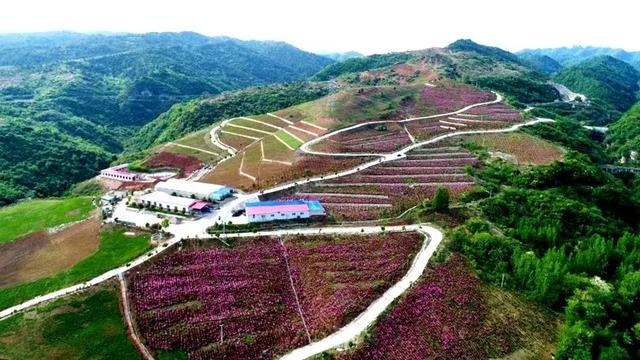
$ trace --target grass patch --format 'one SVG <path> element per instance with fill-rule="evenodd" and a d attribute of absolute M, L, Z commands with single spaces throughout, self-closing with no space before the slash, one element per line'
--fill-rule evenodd
<path fill-rule="evenodd" d="M 215 152 L 223 151 L 211 143 L 210 133 L 212 126 L 208 127 L 208 128 L 194 132 L 173 142 Z"/>
<path fill-rule="evenodd" d="M 118 289 L 114 283 L 103 284 L 97 289 L 62 298 L 50 304 L 40 306 L 28 313 L 17 315 L 0 322 L 0 358 L 7 359 L 136 359 L 140 358 L 135 348 L 129 340 L 124 322 L 119 308 Z"/>
<path fill-rule="evenodd" d="M 173 153 L 174 154 L 178 154 L 191 156 L 205 163 L 210 164 L 217 163 L 221 157 L 212 154 L 189 148 L 186 148 L 174 145 L 164 145 L 161 150 L 167 152 Z M 211 150 L 204 149 L 208 151 L 213 151 Z"/>
<path fill-rule="evenodd" d="M 26 201 L 0 209 L 0 244 L 14 240 L 18 237 L 34 231 L 38 231 L 63 224 L 80 220 L 87 218 L 93 208 L 91 197 L 76 197 L 60 199 L 42 199 Z"/>
<path fill-rule="evenodd" d="M 276 128 L 269 126 L 253 121 L 245 119 L 238 118 L 233 120 L 228 124 L 233 124 L 241 126 L 243 126 L 255 129 L 272 133 L 279 131 Z"/>
<path fill-rule="evenodd" d="M 282 140 L 290 146 L 295 149 L 302 145 L 302 142 L 299 141 L 287 133 L 281 130 L 282 131 L 278 131 L 275 135 L 276 136 Z"/>
<path fill-rule="evenodd" d="M 144 234 L 133 236 L 124 236 L 125 228 L 119 226 L 110 230 L 101 232 L 100 237 L 100 244 L 97 252 L 81 261 L 72 267 L 53 276 L 7 288 L 3 288 L 0 292 L 0 309 L 5 309 L 40 295 L 47 293 L 88 280 L 135 258 L 150 249 L 149 234 Z"/>

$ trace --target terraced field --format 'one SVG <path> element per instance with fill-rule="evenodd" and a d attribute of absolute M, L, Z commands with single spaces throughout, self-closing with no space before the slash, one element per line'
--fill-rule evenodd
<path fill-rule="evenodd" d="M 448 188 L 454 199 L 474 186 L 474 179 L 466 174 L 466 167 L 479 165 L 479 161 L 476 156 L 458 146 L 434 146 L 422 147 L 411 152 L 401 159 L 380 164 L 355 174 L 320 182 L 309 186 L 301 187 L 293 193 L 276 196 L 281 199 L 296 199 L 319 200 L 336 220 L 348 221 L 369 220 L 394 216 L 426 199 L 431 198 L 438 187 Z"/>

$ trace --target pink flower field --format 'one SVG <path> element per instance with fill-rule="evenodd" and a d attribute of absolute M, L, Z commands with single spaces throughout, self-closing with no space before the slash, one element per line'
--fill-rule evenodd
<path fill-rule="evenodd" d="M 458 86 L 444 87 L 425 87 L 422 91 L 421 96 L 423 100 L 436 108 L 441 113 L 449 112 L 457 110 L 471 104 L 491 101 L 495 99 L 495 95 L 489 92 L 484 91 L 465 85 L 456 85 Z"/>
<path fill-rule="evenodd" d="M 342 355 L 339 359 L 382 359 L 389 360 L 420 359 L 486 359 L 512 351 L 512 334 L 504 327 L 494 325 L 487 321 L 488 310 L 479 280 L 461 256 L 455 256 L 446 263 L 437 265 L 422 277 L 421 281 L 378 323 L 370 338 L 353 353 Z"/>
<path fill-rule="evenodd" d="M 431 199 L 438 187 L 448 188 L 454 201 L 461 195 L 474 187 L 474 179 L 466 174 L 466 166 L 478 166 L 479 160 L 474 155 L 457 146 L 441 146 L 420 148 L 408 153 L 406 158 L 382 163 L 355 174 L 323 181 L 297 193 L 282 195 L 279 199 L 300 199 L 317 200 L 324 204 L 326 210 L 337 221 L 364 221 L 395 216 L 427 199 Z"/>
<path fill-rule="evenodd" d="M 354 317 L 405 273 L 422 241 L 422 236 L 415 233 L 390 233 L 383 235 L 294 237 L 283 239 L 264 237 L 238 239 L 232 248 L 188 246 L 164 257 L 129 275 L 130 295 L 137 325 L 144 342 L 153 351 L 181 349 L 187 352 L 190 359 L 257 359 L 272 358 L 308 343 L 307 330 L 313 340 L 331 333 Z M 301 303 L 301 312 L 297 305 L 291 282 L 292 280 Z M 307 329 L 303 326 L 302 315 L 306 319 Z M 291 266 L 288 272 L 286 258 Z"/>

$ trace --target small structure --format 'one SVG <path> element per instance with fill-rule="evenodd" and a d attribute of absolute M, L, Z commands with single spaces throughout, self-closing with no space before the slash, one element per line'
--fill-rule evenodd
<path fill-rule="evenodd" d="M 154 192 L 139 196 L 135 200 L 138 205 L 161 208 L 161 210 L 182 212 L 186 214 L 201 213 L 210 211 L 211 205 L 206 202 L 182 197 L 174 196 L 161 192 Z"/>
<path fill-rule="evenodd" d="M 128 164 L 123 164 L 108 168 L 100 171 L 100 176 L 106 178 L 114 180 L 123 181 L 133 181 L 140 180 L 140 175 L 136 173 L 130 172 L 127 170 Z"/>
<path fill-rule="evenodd" d="M 100 198 L 101 204 L 104 206 L 110 205 L 114 205 L 119 200 L 121 199 L 116 196 L 116 195 L 111 193 L 107 193 Z"/>
<path fill-rule="evenodd" d="M 263 222 L 279 220 L 307 219 L 313 216 L 321 216 L 325 215 L 324 207 L 317 201 L 293 200 L 287 200 L 277 201 L 260 201 L 248 202 L 245 204 L 246 210 L 246 215 L 249 223 Z"/>
<path fill-rule="evenodd" d="M 155 189 L 156 191 L 178 196 L 212 201 L 220 201 L 231 195 L 233 190 L 230 188 L 225 186 L 200 182 L 183 180 L 181 179 L 169 179 L 169 180 L 156 184 Z"/>

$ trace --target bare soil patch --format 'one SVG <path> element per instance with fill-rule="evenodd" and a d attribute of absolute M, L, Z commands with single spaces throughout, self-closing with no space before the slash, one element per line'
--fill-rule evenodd
<path fill-rule="evenodd" d="M 96 215 L 54 234 L 50 234 L 46 231 L 32 232 L 12 242 L 0 245 L 0 287 L 10 286 L 25 282 L 32 281 L 49 276 L 69 268 L 97 250 L 99 243 L 100 222 Z"/>

